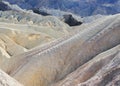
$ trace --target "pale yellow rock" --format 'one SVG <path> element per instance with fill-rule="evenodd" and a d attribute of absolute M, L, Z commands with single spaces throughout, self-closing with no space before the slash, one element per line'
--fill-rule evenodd
<path fill-rule="evenodd" d="M 39 32 L 30 31 L 16 30 L 17 29 L 13 30 L 15 29 L 6 28 L 5 29 L 1 29 L 0 32 L 6 34 L 8 36 L 10 36 L 8 37 L 12 39 L 10 40 L 12 40 L 19 45 L 25 48 L 30 49 L 36 47 L 38 45 L 40 45 L 51 41 L 55 39 L 54 38 L 46 34 Z"/>
<path fill-rule="evenodd" d="M 8 11 L 2 12 L 1 10 L 0 15 L 1 15 L 0 18 L 0 66 L 14 56 L 15 56 L 28 51 L 38 46 L 41 46 L 54 40 L 69 34 L 68 28 L 70 27 L 55 17 L 50 17 L 52 16 L 46 17 L 44 17 L 33 13 L 25 12 Z"/>
<path fill-rule="evenodd" d="M 0 67 L 1 69 L 17 80 L 25 86 L 48 86 L 53 85 L 60 86 L 64 85 L 68 86 L 80 85 L 87 85 L 96 79 L 91 77 L 103 75 L 104 78 L 105 73 L 108 73 L 108 71 L 113 71 L 114 69 L 115 68 L 110 68 L 112 64 L 113 63 L 117 63 L 118 65 L 113 64 L 116 69 L 120 68 L 117 59 L 119 62 L 119 54 L 116 52 L 119 50 L 120 38 L 120 14 L 106 17 L 102 18 L 104 19 L 99 19 L 90 23 L 75 27 L 70 28 L 66 24 L 54 17 L 50 16 L 44 17 L 33 13 L 27 12 L 5 11 L 7 12 L 0 12 Z M 115 81 L 119 80 L 119 76 L 115 76 L 113 81 Z M 69 85 L 69 81 L 68 82 L 66 81 L 70 79 L 73 81 L 70 80 L 70 85 Z M 101 80 L 101 81 L 106 79 L 100 78 L 98 79 Z M 113 83 L 108 83 L 105 85 L 110 85 Z M 113 48 L 112 50 L 106 51 L 111 48 Z M 81 74 L 81 77 L 79 77 L 79 74 Z M 66 80 L 67 75 L 69 75 L 67 79 Z M 107 64 L 109 67 L 106 67 Z M 72 75 L 72 71 L 73 73 L 73 78 Z M 76 70 L 78 67 L 78 71 Z M 108 70 L 104 69 L 108 68 Z M 119 74 L 114 73 L 117 75 Z M 102 71 L 105 70 L 105 72 Z M 71 30 L 74 29 L 76 30 Z M 90 73 L 88 72 L 91 71 Z M 88 82 L 86 81 L 89 80 Z"/>
<path fill-rule="evenodd" d="M 0 42 L 0 46 L 10 55 L 8 56 L 13 56 L 19 54 L 20 54 L 27 51 L 25 48 L 19 45 L 18 45 L 12 40 L 7 36 L 4 34 L 0 33 L 0 40 L 3 42 Z"/>
<path fill-rule="evenodd" d="M 70 73 L 72 72 L 80 66 L 84 64 L 90 60 L 98 54 L 99 54 L 119 44 L 120 42 L 120 20 L 120 16 L 119 15 L 115 15 L 115 16 L 110 17 L 101 22 L 97 22 L 96 24 L 90 26 L 90 27 L 83 30 L 71 36 L 71 35 L 58 41 L 51 43 L 51 45 L 48 45 L 44 47 L 41 49 L 38 48 L 29 52 L 28 52 L 22 56 L 23 55 L 18 56 L 13 59 L 6 61 L 6 63 L 1 66 L 2 69 L 7 72 L 16 79 L 20 82 L 26 86 L 48 86 L 64 78 Z"/>
<path fill-rule="evenodd" d="M 5 48 L 4 50 L 1 46 L 0 49 L 0 66 L 2 62 L 3 63 L 7 60 L 5 59 L 10 59 L 11 57 L 5 50 Z"/>

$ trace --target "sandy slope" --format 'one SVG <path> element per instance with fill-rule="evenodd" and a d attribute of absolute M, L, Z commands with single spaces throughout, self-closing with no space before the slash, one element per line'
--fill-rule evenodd
<path fill-rule="evenodd" d="M 98 19 L 92 22 L 75 27 L 70 27 L 65 24 L 61 21 L 54 17 L 49 16 L 47 17 L 43 17 L 39 15 L 34 14 L 30 12 L 25 13 L 19 12 L 9 11 L 4 12 L 0 12 L 1 17 L 0 18 L 0 68 L 5 72 L 25 86 L 51 86 L 49 85 L 58 86 L 78 86 L 76 85 L 82 86 L 86 85 L 87 86 L 98 86 L 111 85 L 120 80 L 118 76 L 120 72 L 119 68 L 120 62 L 119 63 L 120 57 L 119 53 L 120 47 L 120 14 L 115 15 L 111 16 L 106 16 Z M 109 80 L 109 76 L 113 76 L 113 78 Z M 19 86 L 18 84 L 14 86 Z M 11 14 L 11 16 L 7 15 Z M 90 83 L 93 82 L 95 83 Z M 5 85 L 0 85 L 3 86 Z"/>
<path fill-rule="evenodd" d="M 2 53 L 6 53 L 5 56 L 9 57 L 20 54 L 29 50 L 39 45 L 41 45 L 47 43 L 63 36 L 68 34 L 69 32 L 68 30 L 69 26 L 68 26 L 58 19 L 54 17 L 45 17 L 35 14 L 34 14 L 30 12 L 24 12 L 8 11 L 2 12 L 1 10 L 0 15 L 0 36 L 1 42 L 0 46 L 4 46 L 5 47 L 1 47 L 1 55 L 3 58 L 4 54 Z"/>

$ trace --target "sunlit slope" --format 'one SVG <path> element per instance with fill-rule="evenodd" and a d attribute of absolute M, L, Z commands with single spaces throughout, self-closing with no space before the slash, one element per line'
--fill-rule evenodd
<path fill-rule="evenodd" d="M 50 16 L 48 17 L 44 17 L 40 15 L 35 14 L 31 12 L 24 12 L 10 11 L 6 11 L 4 12 L 0 11 L 0 37 L 1 43 L 0 41 L 1 55 L 2 57 L 6 56 L 10 58 L 12 56 L 20 54 L 29 50 L 33 48 L 49 42 L 61 37 L 63 37 L 65 35 L 69 34 L 69 29 L 70 27 L 58 19 L 54 17 Z M 4 54 L 5 52 L 5 56 Z"/>
<path fill-rule="evenodd" d="M 74 71 L 78 68 L 85 64 L 90 62 L 90 64 L 95 64 L 94 59 L 99 57 L 98 54 L 103 53 L 111 48 L 112 48 L 120 44 L 120 16 L 119 14 L 117 15 L 109 16 L 105 18 L 104 18 L 97 22 L 93 22 L 87 26 L 82 26 L 83 28 L 83 30 L 81 30 L 81 27 L 77 27 L 79 28 L 77 32 L 70 35 L 71 36 L 64 37 L 49 44 L 45 46 L 37 48 L 35 48 L 28 52 L 17 56 L 12 57 L 11 59 L 7 59 L 5 63 L 1 63 L 1 69 L 2 69 L 9 74 L 18 81 L 26 86 L 49 86 L 54 84 L 63 79 L 63 81 L 65 77 Z M 108 55 L 108 59 L 105 54 L 106 59 L 107 59 L 102 66 L 97 66 L 101 68 L 108 64 L 109 61 L 112 61 L 112 59 L 109 59 L 109 52 Z M 98 69 L 94 69 L 93 74 L 92 74 L 85 79 L 81 79 L 84 81 L 96 73 L 97 70 L 100 70 Z M 72 86 L 76 86 L 78 84 L 80 84 L 80 82 L 79 82 L 76 84 Z M 101 60 L 103 57 L 104 56 L 100 56 Z M 116 69 L 120 66 L 115 66 Z M 115 54 L 117 57 L 119 57 L 119 55 Z M 111 68 L 107 70 L 114 70 Z M 72 85 L 66 85 L 65 83 L 65 86 L 70 86 Z M 115 50 L 113 49 L 114 52 L 116 52 L 116 49 Z M 119 46 L 117 49 L 118 50 L 119 50 Z M 98 73 L 101 74 L 105 74 L 103 73 Z M 60 84 L 56 85 L 58 86 Z M 99 58 L 98 61 L 99 63 Z M 79 30 L 80 28 L 80 32 Z M 119 65 L 119 61 L 118 64 Z"/>

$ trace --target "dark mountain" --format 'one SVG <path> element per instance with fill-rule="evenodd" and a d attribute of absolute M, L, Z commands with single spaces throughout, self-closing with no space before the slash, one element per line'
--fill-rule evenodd
<path fill-rule="evenodd" d="M 3 11 L 10 10 L 11 8 L 6 4 L 1 1 L 0 2 L 0 10 Z"/>
<path fill-rule="evenodd" d="M 59 10 L 71 12 L 79 15 L 85 17 L 83 16 L 88 16 L 92 15 L 101 14 L 105 15 L 112 14 L 120 13 L 120 0 L 5 0 L 11 3 L 12 4 L 16 4 L 20 6 L 21 8 L 28 9 L 38 8 L 42 8 L 45 7 L 43 8 L 54 9 L 59 9 Z"/>

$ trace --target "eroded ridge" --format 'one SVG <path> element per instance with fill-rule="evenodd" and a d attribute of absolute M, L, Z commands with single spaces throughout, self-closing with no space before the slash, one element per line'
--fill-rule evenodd
<path fill-rule="evenodd" d="M 108 18 L 108 23 L 106 19 L 106 21 L 98 24 L 98 26 L 94 26 L 93 28 L 88 28 L 76 34 L 71 37 L 69 37 L 65 40 L 61 41 L 61 42 L 56 44 L 53 46 L 47 48 L 42 51 L 36 53 L 26 58 L 25 56 L 24 58 L 17 60 L 10 60 L 9 63 L 11 65 L 7 65 L 6 67 L 3 68 L 7 68 L 7 71 L 10 72 L 10 75 L 20 82 L 26 86 L 48 86 L 62 79 L 67 75 L 75 70 L 79 67 L 87 62 L 93 58 L 100 53 L 104 52 L 104 51 L 109 49 L 119 44 L 120 42 L 120 24 L 119 26 L 120 20 L 119 15 L 118 15 Z M 34 48 L 33 50 L 30 52 L 34 52 Z"/>

